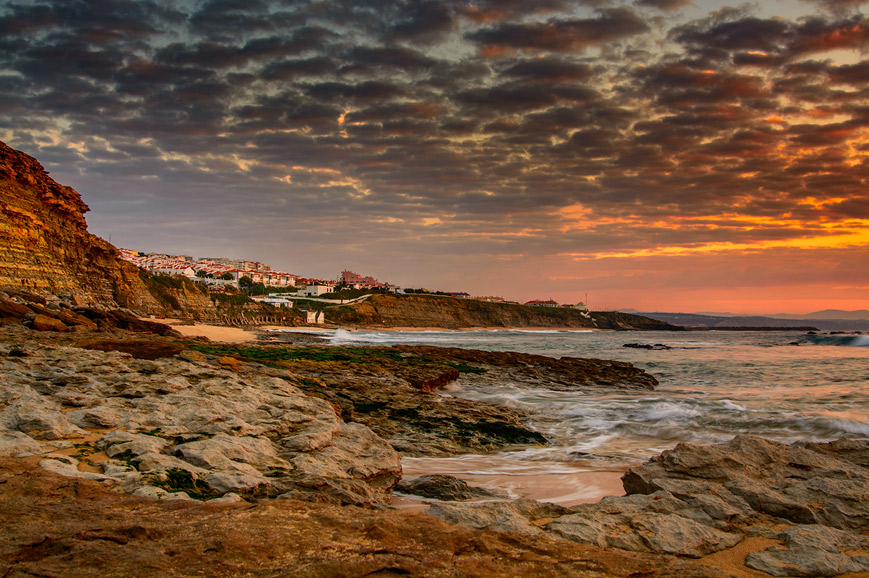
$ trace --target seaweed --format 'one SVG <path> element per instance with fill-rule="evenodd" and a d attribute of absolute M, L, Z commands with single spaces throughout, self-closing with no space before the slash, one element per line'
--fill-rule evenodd
<path fill-rule="evenodd" d="M 208 500 L 219 496 L 219 494 L 211 489 L 205 484 L 198 479 L 189 471 L 179 468 L 171 468 L 164 471 L 165 479 L 155 474 L 147 476 L 151 484 L 168 492 L 184 492 L 190 497 L 197 500 Z"/>

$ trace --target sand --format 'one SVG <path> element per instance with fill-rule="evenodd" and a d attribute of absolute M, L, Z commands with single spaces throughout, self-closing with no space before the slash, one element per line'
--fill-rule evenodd
<path fill-rule="evenodd" d="M 171 325 L 173 329 L 177 331 L 186 337 L 206 337 L 212 341 L 226 343 L 235 343 L 256 341 L 258 336 L 257 332 L 238 328 L 196 323 L 192 325 L 185 325 L 182 321 L 175 319 L 160 319 L 159 322 Z"/>

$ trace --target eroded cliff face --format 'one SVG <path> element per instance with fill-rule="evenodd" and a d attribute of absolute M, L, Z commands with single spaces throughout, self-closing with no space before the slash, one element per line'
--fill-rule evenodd
<path fill-rule="evenodd" d="M 174 309 L 157 300 L 140 278 L 136 267 L 117 258 L 117 249 L 106 241 L 88 232 L 84 215 L 89 209 L 75 190 L 54 181 L 37 160 L 0 142 L 0 288 L 11 288 L 60 297 L 77 305 L 122 306 L 145 313 L 161 315 L 172 314 Z M 213 306 L 206 296 L 187 291 L 179 299 L 184 309 L 199 311 L 213 311 Z"/>

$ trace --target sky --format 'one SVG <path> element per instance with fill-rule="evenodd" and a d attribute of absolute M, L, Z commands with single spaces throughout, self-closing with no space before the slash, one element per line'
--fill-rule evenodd
<path fill-rule="evenodd" d="M 78 190 L 87 204 L 89 229 L 121 248 L 259 260 L 298 275 L 334 279 L 344 268 L 399 285 L 526 300 L 552 298 L 565 304 L 587 299 L 592 309 L 632 308 L 643 311 L 768 313 L 869 308 L 869 33 L 868 2 L 843 0 L 779 0 L 741 4 L 699 0 L 486 0 L 468 1 L 334 0 L 1 0 L 0 5 L 0 140 L 39 159 L 55 179 Z"/>

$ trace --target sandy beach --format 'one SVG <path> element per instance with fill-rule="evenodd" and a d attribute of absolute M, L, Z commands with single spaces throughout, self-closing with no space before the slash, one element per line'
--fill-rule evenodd
<path fill-rule="evenodd" d="M 186 337 L 205 337 L 212 341 L 226 343 L 235 343 L 256 341 L 258 336 L 255 331 L 233 327 L 204 324 L 197 323 L 192 325 L 187 324 L 177 319 L 158 319 L 159 322 L 171 325 L 173 329 L 177 331 Z"/>

